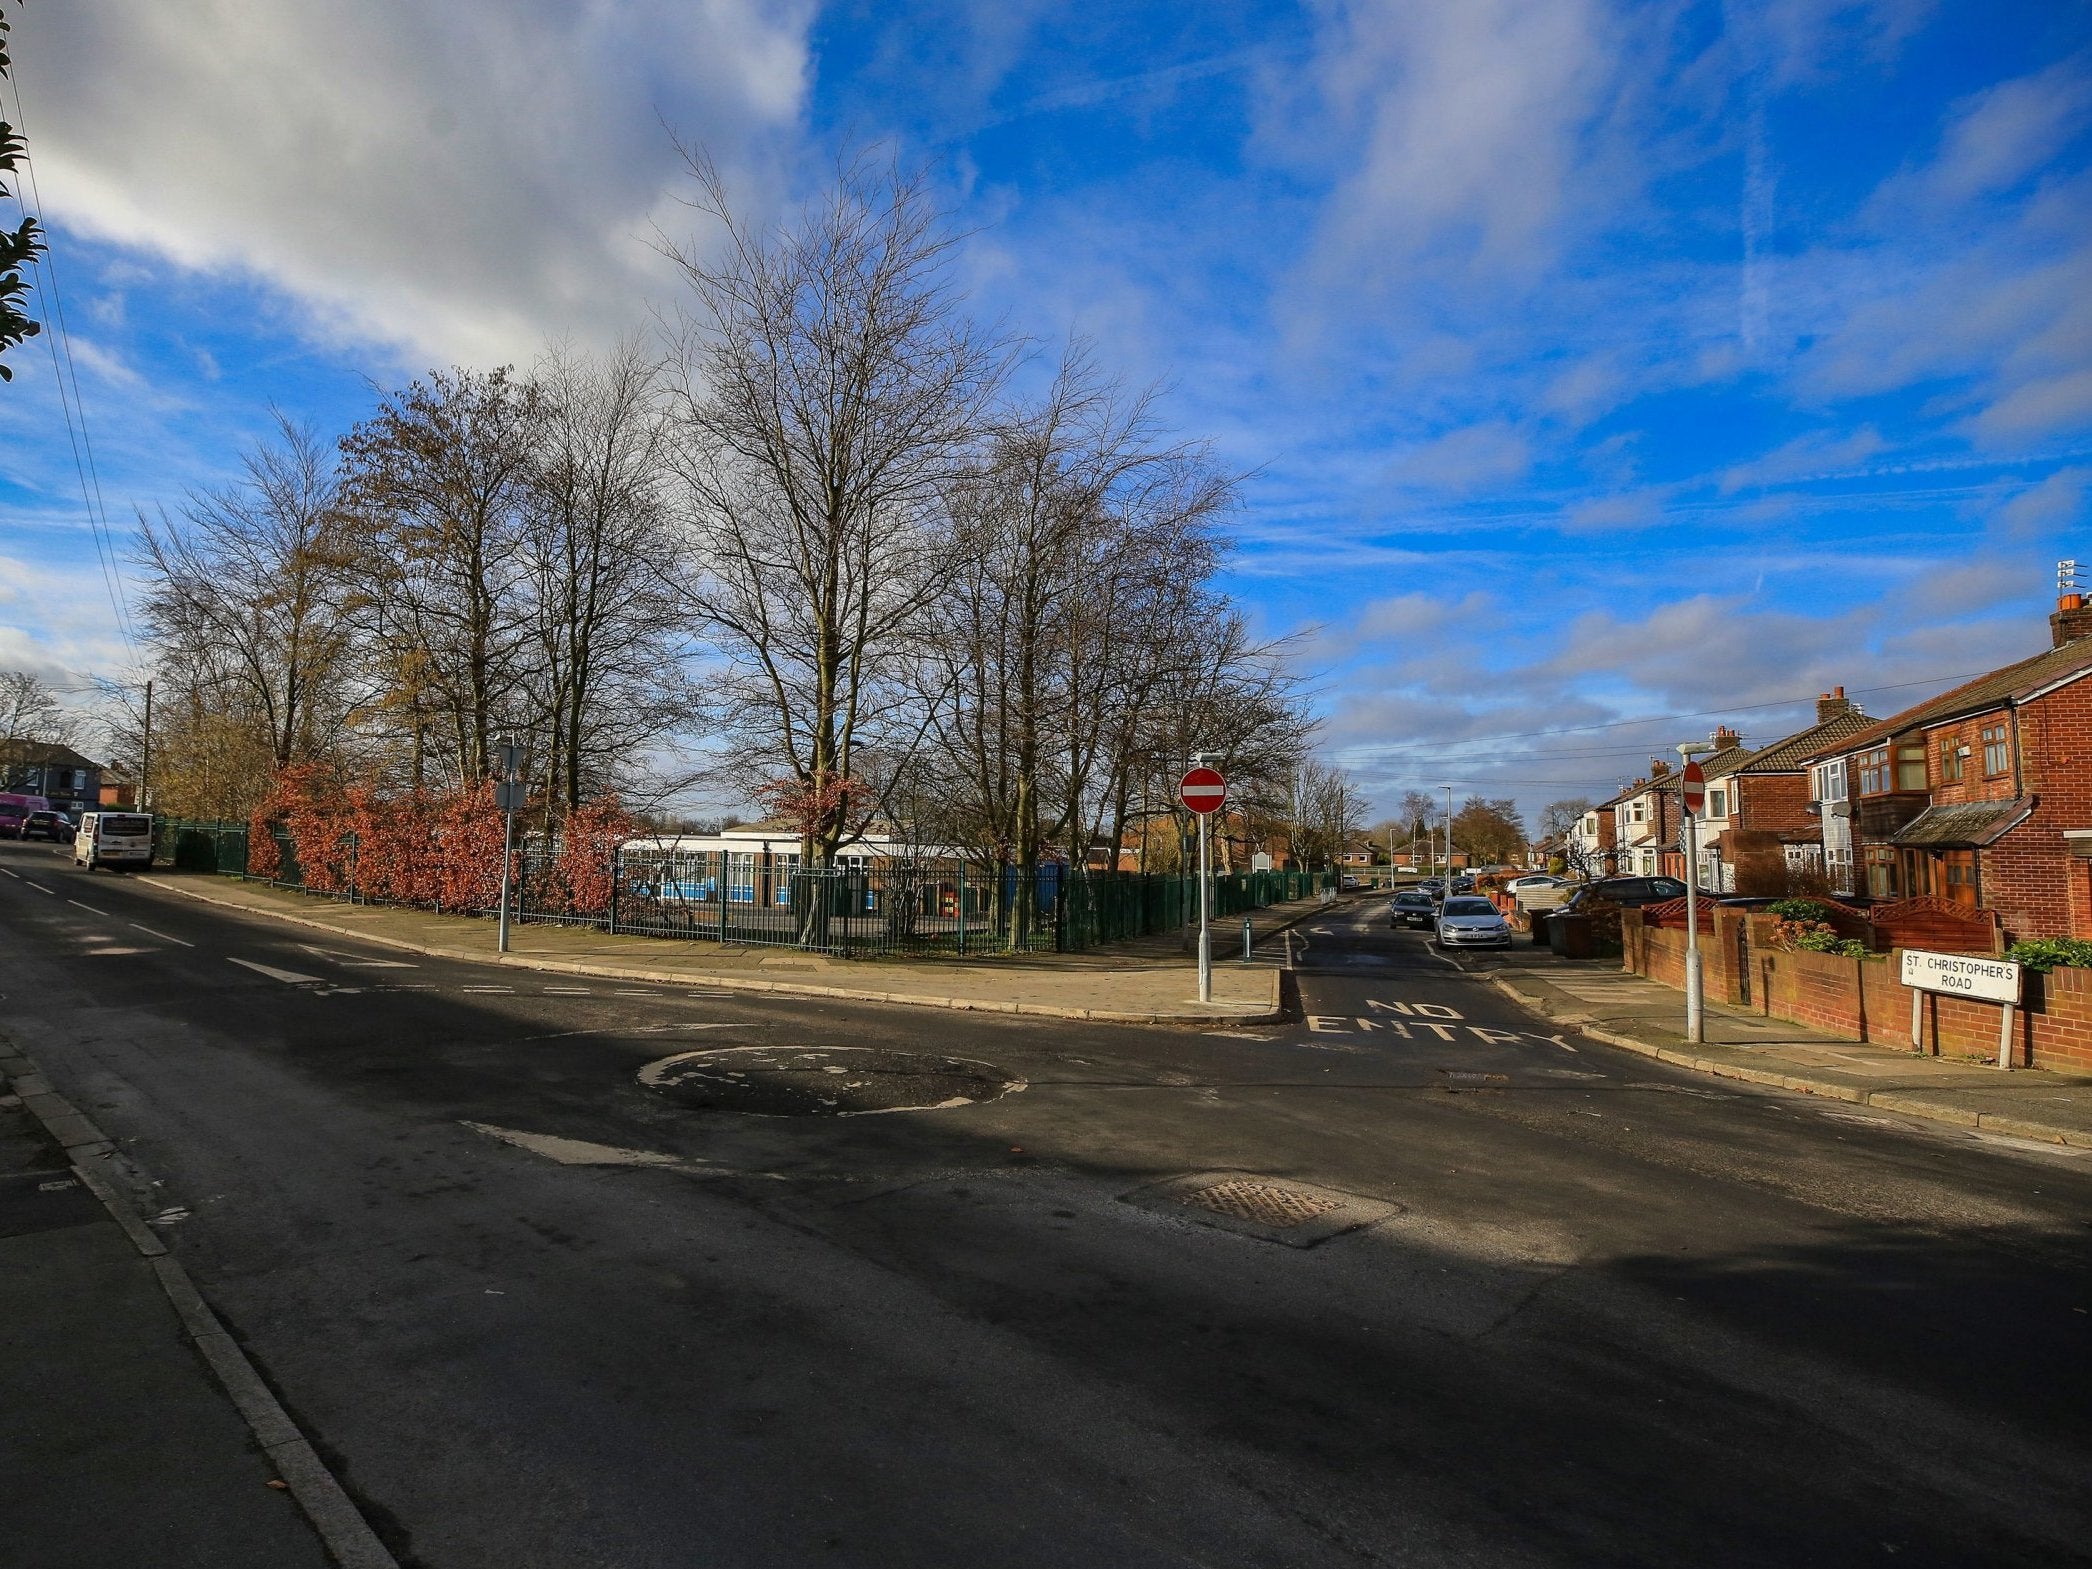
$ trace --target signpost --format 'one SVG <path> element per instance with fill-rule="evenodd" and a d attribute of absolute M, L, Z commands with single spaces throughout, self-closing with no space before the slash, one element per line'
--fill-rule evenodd
<path fill-rule="evenodd" d="M 504 850 L 500 889 L 497 952 L 506 953 L 509 948 L 511 881 L 516 813 L 525 803 L 526 788 L 520 780 L 523 752 L 521 744 L 512 737 L 503 737 L 495 745 L 493 758 L 496 773 L 495 804 L 505 815 Z"/>
<path fill-rule="evenodd" d="M 1682 743 L 1678 749 L 1685 763 L 1680 772 L 1681 838 L 1687 894 L 1687 950 L 1685 958 L 1686 1033 L 1688 1041 L 1696 1043 L 1704 1041 L 1704 992 L 1698 943 L 1696 818 L 1705 800 L 1705 779 L 1702 767 L 1691 755 L 1696 751 L 1712 750 L 1709 742 Z"/>
<path fill-rule="evenodd" d="M 2023 967 L 2015 962 L 1968 955 L 1905 949 L 1902 953 L 1900 979 L 1912 992 L 1911 1049 L 1922 1050 L 1922 1000 L 1926 992 L 2002 1003 L 1997 1066 L 2008 1071 L 2012 1066 L 2012 1038 L 2017 1009 L 2022 993 Z"/>
<path fill-rule="evenodd" d="M 1219 772 L 1206 764 L 1206 754 L 1198 754 L 1191 769 L 1180 779 L 1179 796 L 1184 805 L 1197 816 L 1199 829 L 1199 900 L 1198 1001 L 1212 1001 L 1210 909 L 1210 879 L 1209 818 L 1225 804 L 1227 783 Z"/>

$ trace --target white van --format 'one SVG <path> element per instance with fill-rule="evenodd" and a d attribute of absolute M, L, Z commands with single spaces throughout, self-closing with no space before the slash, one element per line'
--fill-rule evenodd
<path fill-rule="evenodd" d="M 89 812 L 82 817 L 73 841 L 73 861 L 92 870 L 98 866 L 149 868 L 152 856 L 153 820 L 149 814 L 130 812 Z"/>

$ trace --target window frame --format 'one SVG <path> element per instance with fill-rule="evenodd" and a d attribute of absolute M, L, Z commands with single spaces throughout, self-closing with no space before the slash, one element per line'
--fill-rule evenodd
<path fill-rule="evenodd" d="M 1980 733 L 1984 770 L 1983 777 L 1987 780 L 2003 778 L 2011 771 L 2010 727 L 2008 722 L 2002 721 L 1995 724 L 1982 725 Z M 1996 766 L 1992 767 L 1994 751 L 1996 755 Z"/>
<path fill-rule="evenodd" d="M 1888 786 L 1891 778 L 1889 746 L 1885 743 L 1856 755 L 1857 773 L 1857 795 L 1862 797 L 1890 793 Z"/>
<path fill-rule="evenodd" d="M 1965 765 L 1958 735 L 1950 735 L 1943 739 L 1939 749 L 1940 782 L 1944 784 L 1959 783 L 1964 779 Z"/>

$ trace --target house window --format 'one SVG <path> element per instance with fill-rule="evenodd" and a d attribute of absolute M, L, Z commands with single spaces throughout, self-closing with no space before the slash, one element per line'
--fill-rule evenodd
<path fill-rule="evenodd" d="M 1899 893 L 1895 848 L 1887 845 L 1869 844 L 1864 851 L 1866 890 L 1871 896 L 1878 898 L 1897 898 Z"/>
<path fill-rule="evenodd" d="M 1721 788 L 1711 788 L 1707 793 L 1707 805 L 1706 816 L 1716 818 L 1727 818 L 1727 792 Z"/>
<path fill-rule="evenodd" d="M 1644 819 L 1644 804 L 1641 800 L 1637 800 L 1630 805 L 1630 820 L 1634 823 L 1642 823 Z"/>
<path fill-rule="evenodd" d="M 1846 799 L 1844 762 L 1840 761 L 1821 766 L 1817 771 L 1817 799 L 1826 802 L 1836 802 Z"/>
<path fill-rule="evenodd" d="M 1899 745 L 1896 750 L 1895 784 L 1898 791 L 1924 791 L 1927 787 L 1927 747 L 1920 741 Z"/>
<path fill-rule="evenodd" d="M 1856 758 L 1859 774 L 1858 793 L 1863 796 L 1885 793 L 1890 789 L 1888 762 L 1888 749 L 1884 746 L 1861 754 Z"/>
<path fill-rule="evenodd" d="M 1958 737 L 1950 736 L 1941 743 L 1939 754 L 1939 770 L 1942 783 L 1958 782 L 1962 779 L 1964 770 L 1963 759 Z"/>
<path fill-rule="evenodd" d="M 1981 733 L 1985 778 L 1999 778 L 2009 771 L 2010 762 L 2006 724 L 1999 724 L 1983 726 Z"/>

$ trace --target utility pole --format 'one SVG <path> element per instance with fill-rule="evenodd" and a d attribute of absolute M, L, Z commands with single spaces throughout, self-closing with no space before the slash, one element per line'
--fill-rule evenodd
<path fill-rule="evenodd" d="M 145 684 L 142 754 L 138 795 L 139 810 L 149 810 L 150 794 L 151 731 L 153 695 L 153 680 L 149 678 Z"/>

